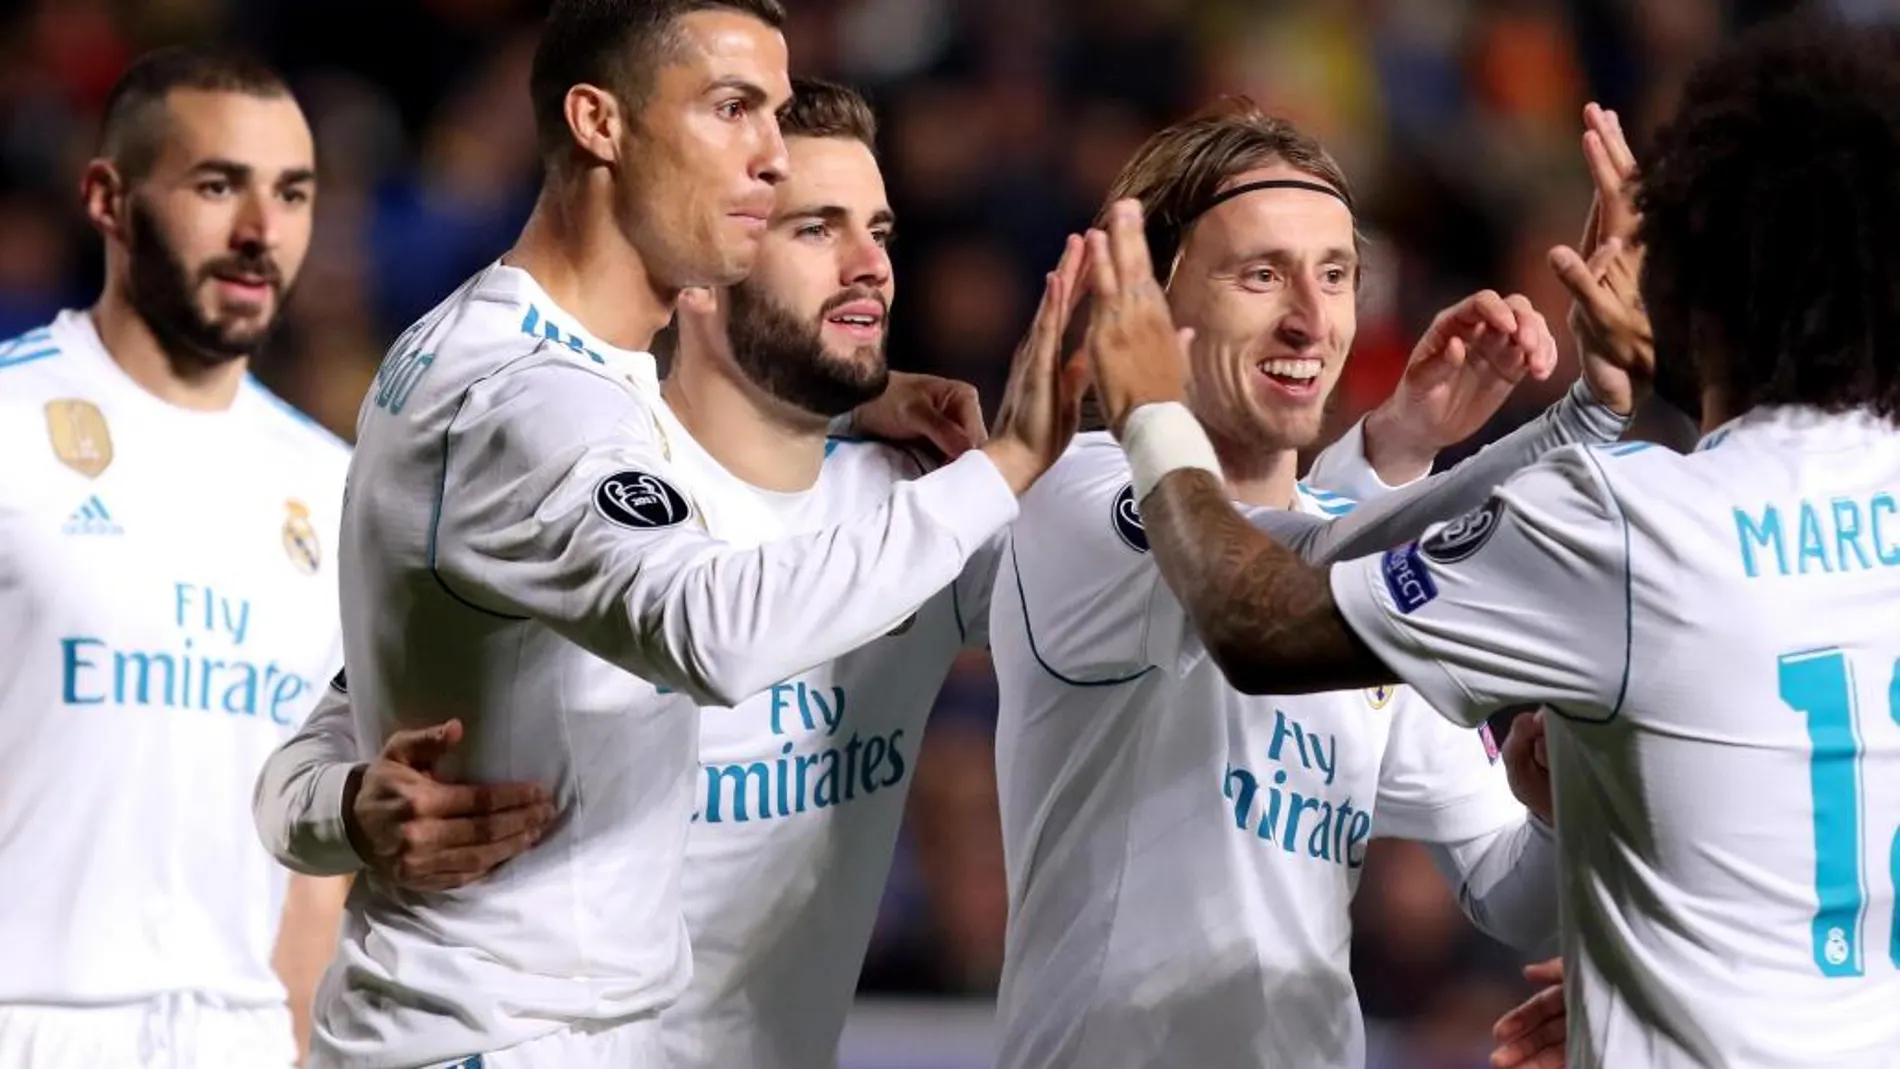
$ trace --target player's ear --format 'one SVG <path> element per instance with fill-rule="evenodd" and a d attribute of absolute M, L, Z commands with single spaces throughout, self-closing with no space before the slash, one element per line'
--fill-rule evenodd
<path fill-rule="evenodd" d="M 611 165 L 619 160 L 621 138 L 626 128 L 626 118 L 617 96 L 603 87 L 582 83 L 570 87 L 564 100 L 564 112 L 570 133 L 579 152 L 593 163 Z"/>
<path fill-rule="evenodd" d="M 109 240 L 123 238 L 127 224 L 126 185 L 120 172 L 110 160 L 98 158 L 90 161 L 82 172 L 80 192 L 85 213 L 96 229 Z"/>
<path fill-rule="evenodd" d="M 681 291 L 676 303 L 675 318 L 680 353 L 695 352 L 720 352 L 727 347 L 723 292 L 708 287 L 688 287 Z"/>
<path fill-rule="evenodd" d="M 681 289 L 678 299 L 678 309 L 681 316 L 702 319 L 714 317 L 718 314 L 720 303 L 718 294 L 712 287 L 695 287 Z"/>

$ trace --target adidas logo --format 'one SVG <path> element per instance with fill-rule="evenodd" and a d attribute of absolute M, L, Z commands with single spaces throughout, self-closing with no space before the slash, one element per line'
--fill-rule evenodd
<path fill-rule="evenodd" d="M 99 497 L 93 494 L 74 511 L 62 527 L 62 532 L 69 535 L 114 535 L 123 533 L 123 528 L 115 522 Z"/>

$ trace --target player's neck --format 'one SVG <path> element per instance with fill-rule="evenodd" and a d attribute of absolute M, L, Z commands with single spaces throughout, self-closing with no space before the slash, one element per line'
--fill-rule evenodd
<path fill-rule="evenodd" d="M 578 177 L 550 177 L 514 246 L 503 257 L 503 263 L 525 270 L 561 309 L 578 319 L 588 332 L 609 345 L 632 351 L 649 351 L 653 337 L 670 319 L 677 292 L 658 286 L 613 217 L 608 196 L 584 187 L 606 181 L 601 174 L 591 172 Z"/>
<path fill-rule="evenodd" d="M 1737 413 L 1731 413 L 1719 390 L 1713 386 L 1703 388 L 1701 399 L 1701 434 L 1705 436 L 1712 433 L 1733 418 Z"/>
<path fill-rule="evenodd" d="M 1294 449 L 1263 450 L 1256 445 L 1243 444 L 1210 432 L 1231 499 L 1245 504 L 1282 509 L 1292 508 L 1296 500 L 1298 453 Z"/>
<path fill-rule="evenodd" d="M 94 326 L 108 355 L 136 385 L 163 401 L 185 410 L 211 412 L 228 410 L 234 402 L 250 363 L 243 357 L 213 361 L 168 352 L 142 316 L 133 307 L 121 287 L 109 284 L 91 310 Z"/>
<path fill-rule="evenodd" d="M 689 351 L 690 342 L 682 337 L 682 346 L 661 389 L 669 407 L 700 446 L 731 474 L 758 489 L 791 494 L 808 490 L 816 484 L 823 464 L 828 421 L 771 397 L 741 375 L 729 360 Z"/>

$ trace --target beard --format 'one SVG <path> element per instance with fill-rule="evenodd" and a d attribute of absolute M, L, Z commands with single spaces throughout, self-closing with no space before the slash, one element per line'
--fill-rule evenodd
<path fill-rule="evenodd" d="M 882 395 L 890 379 L 882 342 L 857 348 L 848 358 L 834 357 L 825 347 L 821 333 L 823 320 L 836 308 L 855 300 L 874 299 L 884 306 L 883 296 L 872 291 L 846 291 L 828 300 L 811 321 L 802 318 L 749 283 L 741 281 L 728 289 L 728 336 L 735 361 L 744 375 L 767 394 L 800 410 L 827 418 L 843 415 Z"/>
<path fill-rule="evenodd" d="M 133 307 L 169 355 L 190 357 L 210 366 L 253 355 L 270 336 L 283 305 L 286 284 L 279 267 L 267 253 L 246 251 L 211 260 L 193 271 L 161 233 L 154 215 L 134 197 L 129 204 L 129 299 Z M 213 321 L 201 309 L 196 296 L 202 283 L 221 273 L 263 278 L 271 292 L 270 318 L 258 326 Z"/>

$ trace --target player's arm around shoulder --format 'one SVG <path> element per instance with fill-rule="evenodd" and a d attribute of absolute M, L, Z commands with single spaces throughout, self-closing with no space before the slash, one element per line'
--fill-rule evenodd
<path fill-rule="evenodd" d="M 444 890 L 475 881 L 536 843 L 554 814 L 545 789 L 533 783 L 449 784 L 435 778 L 434 766 L 460 742 L 463 726 L 455 719 L 426 728 L 396 731 L 376 755 L 361 754 L 344 673 L 340 672 L 302 728 L 268 758 L 255 786 L 252 813 L 265 848 L 282 864 L 305 877 L 343 876 L 366 868 L 386 880 L 412 890 Z"/>
<path fill-rule="evenodd" d="M 733 705 L 779 680 L 848 652 L 885 633 L 955 579 L 970 557 L 1017 514 L 1015 492 L 988 457 L 967 456 L 895 488 L 877 508 L 823 529 L 749 545 L 724 541 L 719 500 L 700 496 L 669 461 L 668 426 L 643 390 L 603 388 L 597 377 L 572 363 L 532 366 L 477 383 L 446 435 L 446 471 L 432 564 L 444 586 L 465 603 L 502 618 L 539 621 L 603 660 L 692 696 L 699 705 Z"/>
<path fill-rule="evenodd" d="M 346 834 L 343 802 L 350 777 L 362 762 L 343 675 L 340 671 L 302 725 L 268 757 L 253 787 L 253 818 L 263 846 L 278 862 L 298 874 L 309 876 L 340 876 L 355 872 L 362 865 Z"/>
<path fill-rule="evenodd" d="M 1327 563 L 1362 556 L 1418 537 L 1431 524 L 1448 521 L 1484 503 L 1495 489 L 1515 473 L 1554 449 L 1575 443 L 1612 444 L 1627 426 L 1627 420 L 1593 399 L 1581 381 L 1541 415 L 1448 470 L 1382 493 L 1377 498 L 1339 512 L 1324 530 L 1302 544 L 1285 540 L 1308 561 Z"/>
<path fill-rule="evenodd" d="M 1504 482 L 1483 505 L 1453 521 L 1432 527 L 1419 541 L 1333 567 L 1329 581 L 1339 611 L 1362 642 L 1443 715 L 1472 726 L 1503 708 L 1545 701 L 1564 715 L 1601 721 L 1615 716 L 1626 688 L 1632 636 L 1631 524 L 1604 466 L 1629 446 L 1566 446 Z"/>

